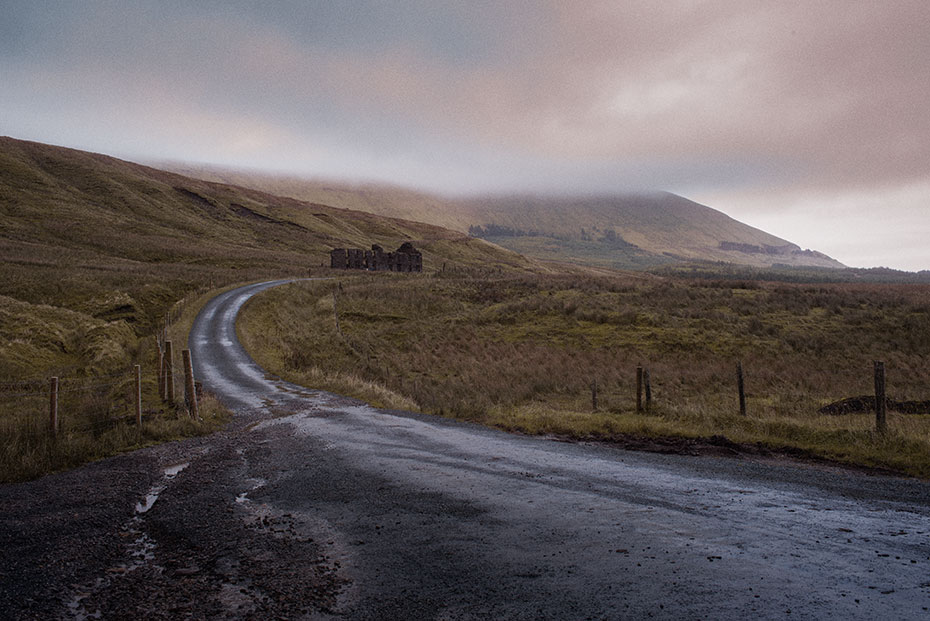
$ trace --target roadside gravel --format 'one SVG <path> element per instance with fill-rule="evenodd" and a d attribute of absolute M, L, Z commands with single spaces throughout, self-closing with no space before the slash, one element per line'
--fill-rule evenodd
<path fill-rule="evenodd" d="M 141 619 L 298 618 L 326 611 L 345 582 L 335 564 L 314 540 L 315 533 L 293 516 L 248 501 L 251 461 L 263 459 L 270 450 L 268 433 L 248 430 L 259 418 L 244 414 L 223 431 L 212 436 L 170 443 L 109 459 L 69 472 L 48 476 L 36 481 L 0 487 L 0 617 L 14 619 Z"/>

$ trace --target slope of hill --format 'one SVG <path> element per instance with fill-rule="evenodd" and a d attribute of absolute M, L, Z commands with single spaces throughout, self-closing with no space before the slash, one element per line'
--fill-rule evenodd
<path fill-rule="evenodd" d="M 334 247 L 364 247 L 377 243 L 390 249 L 409 239 L 423 252 L 426 269 L 432 272 L 446 262 L 450 267 L 480 265 L 500 269 L 532 269 L 527 259 L 487 242 L 432 225 L 394 219 L 193 179 L 101 155 L 0 137 L 0 296 L 0 376 L 9 379 L 55 370 L 64 371 L 124 359 L 133 351 L 132 337 L 151 334 L 172 303 L 190 291 L 206 285 L 270 277 L 306 275 L 308 267 L 328 264 L 328 251 Z"/>
<path fill-rule="evenodd" d="M 840 263 L 823 254 L 806 249 L 742 223 L 718 211 L 670 193 L 576 197 L 488 196 L 477 198 L 447 198 L 397 187 L 338 183 L 181 164 L 165 164 L 169 168 L 193 177 L 245 186 L 300 199 L 434 224 L 478 236 L 531 257 L 619 268 L 642 267 L 681 261 L 718 261 L 762 267 L 777 265 L 842 268 Z"/>

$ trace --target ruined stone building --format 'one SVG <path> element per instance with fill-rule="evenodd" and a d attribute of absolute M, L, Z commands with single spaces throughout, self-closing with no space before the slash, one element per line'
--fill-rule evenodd
<path fill-rule="evenodd" d="M 331 252 L 331 268 L 340 269 L 359 269 L 371 271 L 422 272 L 422 254 L 409 242 L 405 242 L 394 252 L 384 252 L 382 247 L 378 245 L 372 245 L 371 250 L 335 248 Z"/>

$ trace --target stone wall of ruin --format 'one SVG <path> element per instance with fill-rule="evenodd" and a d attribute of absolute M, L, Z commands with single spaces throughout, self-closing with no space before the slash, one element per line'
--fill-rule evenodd
<path fill-rule="evenodd" d="M 371 250 L 335 248 L 331 252 L 331 268 L 338 269 L 358 269 L 371 271 L 422 272 L 422 254 L 414 249 L 408 241 L 397 252 L 384 252 L 380 246 L 373 245 Z"/>

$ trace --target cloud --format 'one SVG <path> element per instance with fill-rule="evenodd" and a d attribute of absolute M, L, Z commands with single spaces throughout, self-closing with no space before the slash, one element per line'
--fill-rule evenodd
<path fill-rule="evenodd" d="M 301 0 L 261 3 L 239 0 L 141 2 L 105 0 L 70 3 L 13 0 L 0 24 L 0 132 L 134 157 L 190 159 L 311 174 L 385 180 L 443 190 L 607 191 L 658 188 L 717 199 L 733 214 L 796 214 L 803 203 L 815 214 L 830 211 L 825 195 L 846 196 L 849 210 L 867 209 L 887 193 L 908 198 L 897 214 L 923 213 L 922 198 L 902 190 L 927 183 L 930 157 L 930 84 L 923 66 L 930 55 L 930 5 L 922 1 L 782 3 L 740 0 L 694 1 L 478 2 L 419 0 L 409 2 Z"/>
<path fill-rule="evenodd" d="M 882 266 L 914 271 L 930 269 L 926 248 L 927 216 L 926 204 L 930 191 L 930 179 L 902 185 L 892 184 L 862 189 L 836 188 L 783 190 L 776 188 L 763 188 L 734 192 L 712 192 L 695 195 L 694 199 L 740 217 L 742 221 L 806 247 L 824 252 L 849 266 L 862 267 Z"/>

